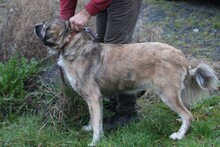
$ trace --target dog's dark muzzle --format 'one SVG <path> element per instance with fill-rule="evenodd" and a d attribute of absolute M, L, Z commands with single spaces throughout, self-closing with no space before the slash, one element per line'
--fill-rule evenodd
<path fill-rule="evenodd" d="M 42 22 L 41 24 L 39 24 L 35 25 L 34 29 L 34 33 L 43 41 L 45 36 L 45 33 Z"/>

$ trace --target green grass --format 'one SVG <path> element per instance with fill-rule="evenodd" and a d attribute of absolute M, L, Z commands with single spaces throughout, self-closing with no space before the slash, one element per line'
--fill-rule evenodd
<path fill-rule="evenodd" d="M 190 131 L 184 139 L 180 141 L 173 141 L 169 139 L 169 135 L 178 130 L 180 126 L 180 122 L 177 121 L 178 116 L 162 103 L 152 104 L 145 108 L 142 108 L 140 113 L 144 116 L 140 121 L 141 122 L 131 123 L 130 125 L 109 131 L 105 131 L 105 135 L 98 144 L 97 146 L 104 147 L 122 147 L 145 146 L 181 146 L 194 147 L 201 146 L 208 147 L 220 145 L 220 95 L 207 100 L 203 103 L 196 106 L 192 111 L 194 116 L 194 120 Z M 26 114 L 18 118 L 16 121 L 12 122 L 5 121 L 0 123 L 0 145 L 3 146 L 55 146 L 86 146 L 91 140 L 93 134 L 81 131 L 82 124 L 78 121 L 66 121 L 66 124 L 61 124 L 54 126 L 49 124 L 43 127 L 43 125 L 41 117 L 37 115 L 30 115 Z"/>
<path fill-rule="evenodd" d="M 3 102 L 15 99 L 23 99 L 25 96 L 25 79 L 26 81 L 28 77 L 36 73 L 38 69 L 37 66 L 37 61 L 33 59 L 29 63 L 27 59 L 22 57 L 21 59 L 13 58 L 9 59 L 7 62 L 3 63 L 1 61 L 0 66 L 0 104 Z"/>
<path fill-rule="evenodd" d="M 79 146 L 85 146 L 91 137 L 90 134 L 82 132 L 76 124 L 71 129 L 67 129 L 65 125 L 56 126 L 56 127 L 52 125 L 48 125 L 44 126 L 41 117 L 37 115 L 27 114 L 22 116 L 21 116 L 15 121 L 11 123 L 9 122 L 2 122 L 0 126 L 1 126 L 0 135 L 0 146 L 36 146 L 40 145 L 47 146 Z"/>

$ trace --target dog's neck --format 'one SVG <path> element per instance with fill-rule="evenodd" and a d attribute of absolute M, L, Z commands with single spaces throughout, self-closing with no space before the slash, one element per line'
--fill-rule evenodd
<path fill-rule="evenodd" d="M 85 27 L 84 30 L 90 34 L 93 38 L 93 40 L 95 40 L 97 36 L 97 33 L 92 30 L 91 28 Z"/>
<path fill-rule="evenodd" d="M 89 55 L 90 54 L 98 49 L 99 43 L 95 43 L 94 40 L 94 39 L 91 34 L 84 30 L 76 34 L 66 47 L 60 52 L 61 56 L 63 56 L 63 59 L 69 60 L 73 60 L 80 55 L 85 54 Z"/>
<path fill-rule="evenodd" d="M 64 50 L 67 46 L 73 39 L 78 32 L 77 32 L 73 30 L 74 31 L 71 31 L 68 35 L 64 44 L 61 48 L 61 50 Z"/>
<path fill-rule="evenodd" d="M 64 44 L 61 48 L 61 50 L 64 50 L 67 46 L 73 39 L 78 32 L 79 34 L 79 32 L 72 30 L 71 31 L 68 35 L 67 34 L 66 40 Z M 86 26 L 83 30 L 88 33 L 93 37 L 93 41 L 96 39 L 97 35 L 93 30 L 87 27 Z"/>

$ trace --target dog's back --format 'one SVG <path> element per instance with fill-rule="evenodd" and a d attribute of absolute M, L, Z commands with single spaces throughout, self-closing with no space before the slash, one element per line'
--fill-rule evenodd
<path fill-rule="evenodd" d="M 182 52 L 168 45 L 162 43 L 156 42 L 150 43 L 127 44 L 123 45 L 105 45 L 102 51 L 103 59 L 101 66 L 102 70 L 96 70 L 100 72 L 94 75 L 99 85 L 103 92 L 108 93 L 120 92 L 134 90 L 139 88 L 144 89 L 150 85 L 158 86 L 167 85 L 180 88 L 179 81 L 183 81 L 183 79 L 187 72 L 187 61 Z"/>

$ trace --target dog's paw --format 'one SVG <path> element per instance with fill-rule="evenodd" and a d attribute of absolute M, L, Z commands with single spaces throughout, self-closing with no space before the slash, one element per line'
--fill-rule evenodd
<path fill-rule="evenodd" d="M 182 118 L 180 117 L 177 119 L 175 119 L 179 122 L 182 122 Z"/>
<path fill-rule="evenodd" d="M 86 132 L 92 131 L 92 126 L 90 125 L 86 125 L 82 127 L 83 132 L 84 131 L 88 131 Z"/>
<path fill-rule="evenodd" d="M 92 142 L 87 145 L 90 147 L 95 147 L 96 146 L 95 143 Z"/>
<path fill-rule="evenodd" d="M 181 135 L 177 132 L 176 132 L 172 134 L 171 133 L 170 138 L 173 140 L 181 140 L 184 136 L 185 135 Z"/>

